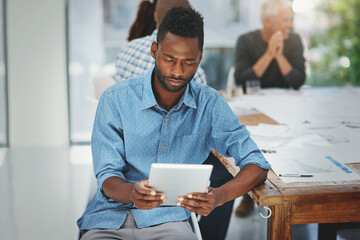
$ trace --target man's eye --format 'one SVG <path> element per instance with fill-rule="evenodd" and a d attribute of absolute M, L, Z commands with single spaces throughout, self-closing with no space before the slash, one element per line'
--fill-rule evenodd
<path fill-rule="evenodd" d="M 171 59 L 165 59 L 166 62 L 173 62 L 173 60 Z"/>
<path fill-rule="evenodd" d="M 194 65 L 194 62 L 184 62 L 185 65 L 190 66 Z"/>

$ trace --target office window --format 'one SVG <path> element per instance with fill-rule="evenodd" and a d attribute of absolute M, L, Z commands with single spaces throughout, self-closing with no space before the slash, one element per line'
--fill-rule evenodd
<path fill-rule="evenodd" d="M 8 146 L 8 110 L 7 87 L 6 66 L 6 62 L 5 31 L 5 13 L 4 0 L 0 0 L 0 147 Z"/>

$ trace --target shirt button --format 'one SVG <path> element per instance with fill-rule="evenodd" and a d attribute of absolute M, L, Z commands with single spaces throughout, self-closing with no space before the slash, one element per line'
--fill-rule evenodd
<path fill-rule="evenodd" d="M 168 119 L 166 117 L 165 122 L 168 123 Z"/>
<path fill-rule="evenodd" d="M 165 146 L 162 146 L 161 149 L 164 150 L 165 148 Z"/>

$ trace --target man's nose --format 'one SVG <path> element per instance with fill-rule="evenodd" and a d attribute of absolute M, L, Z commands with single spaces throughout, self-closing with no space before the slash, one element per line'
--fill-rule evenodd
<path fill-rule="evenodd" d="M 177 62 L 172 66 L 171 70 L 171 74 L 176 78 L 178 78 L 184 73 L 184 69 L 181 63 L 182 62 Z"/>

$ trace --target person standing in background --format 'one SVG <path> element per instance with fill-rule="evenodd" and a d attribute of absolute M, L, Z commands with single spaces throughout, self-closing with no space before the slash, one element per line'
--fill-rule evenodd
<path fill-rule="evenodd" d="M 291 32 L 293 25 L 292 18 L 293 16 L 291 3 L 286 0 L 265 0 L 261 9 L 261 18 L 263 27 L 261 30 L 253 31 L 239 37 L 236 47 L 235 74 L 236 84 L 244 86 L 247 80 L 259 79 L 261 88 L 277 87 L 282 88 L 290 88 L 299 89 L 305 80 L 305 61 L 303 51 L 303 47 L 300 36 L 298 34 Z"/>

